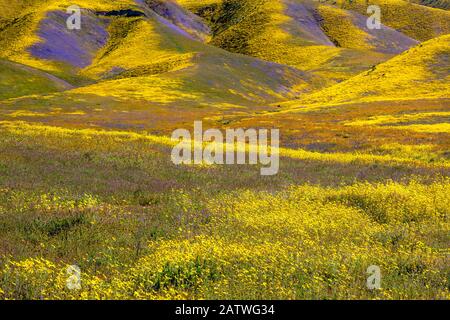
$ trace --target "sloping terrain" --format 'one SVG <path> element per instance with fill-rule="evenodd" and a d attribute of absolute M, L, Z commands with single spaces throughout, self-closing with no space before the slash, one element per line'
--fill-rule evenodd
<path fill-rule="evenodd" d="M 243 104 L 243 99 L 261 103 L 294 96 L 312 89 L 317 77 L 305 73 L 293 68 L 230 53 L 192 40 L 176 30 L 161 22 L 161 18 L 151 13 L 147 18 L 139 18 L 131 20 L 117 19 L 110 28 L 112 37 L 109 43 L 99 55 L 93 64 L 82 72 L 93 77 L 120 79 L 80 89 L 80 92 L 99 92 L 98 88 L 107 88 L 107 92 L 114 95 L 114 88 L 121 88 L 117 94 L 124 98 L 135 94 L 126 87 L 134 88 L 133 82 L 142 84 L 134 90 L 144 99 L 158 101 L 165 98 L 158 94 L 166 95 L 169 100 L 180 100 L 186 103 L 190 100 L 203 101 L 202 104 L 208 104 L 208 99 L 217 103 L 224 102 L 233 103 L 236 99 Z M 156 88 L 161 88 L 160 94 Z"/>
<path fill-rule="evenodd" d="M 419 41 L 425 41 L 443 35 L 450 33 L 450 13 L 449 11 L 417 4 L 404 0 L 374 0 L 369 3 L 380 6 L 382 14 L 382 23 L 397 30 L 410 37 Z M 365 0 L 355 0 L 353 1 L 341 0 L 326 1 L 339 4 L 338 5 L 347 10 L 353 10 L 358 12 L 363 15 L 367 15 L 367 4 Z"/>
<path fill-rule="evenodd" d="M 74 4 L 69 1 L 61 0 L 47 0 L 45 1 L 33 1 L 28 5 L 28 1 L 16 1 L 14 5 L 10 7 L 7 1 L 2 1 L 1 6 L 8 7 L 7 14 L 0 19 L 0 57 L 6 59 L 43 70 L 76 84 L 86 83 L 86 79 L 78 76 L 79 69 L 89 64 L 96 53 L 105 43 L 107 36 L 106 30 L 107 22 L 103 17 L 94 13 L 136 7 L 133 1 L 123 0 L 112 3 L 106 0 L 86 1 L 76 1 L 82 9 L 82 20 L 86 27 L 79 30 L 68 30 L 66 26 L 66 19 L 70 16 L 66 12 L 67 8 Z"/>
<path fill-rule="evenodd" d="M 449 10 L 450 8 L 450 1 L 448 0 L 415 0 L 412 2 L 419 4 L 430 7 L 444 9 Z"/>
<path fill-rule="evenodd" d="M 229 53 L 197 41 L 208 32 L 199 18 L 194 19 L 193 14 L 172 3 L 165 8 L 161 3 L 149 2 L 130 3 L 122 2 L 113 7 L 102 2 L 92 2 L 82 11 L 83 23 L 81 30 L 75 31 L 66 29 L 65 20 L 68 15 L 60 9 L 66 4 L 60 1 L 55 1 L 31 11 L 32 22 L 41 17 L 34 30 L 31 26 L 23 37 L 16 36 L 2 39 L 11 48 L 3 50 L 3 56 L 15 61 L 41 68 L 78 85 L 100 80 L 120 78 L 120 81 L 80 89 L 80 92 L 102 92 L 97 89 L 108 85 L 108 91 L 115 95 L 113 89 L 117 83 L 119 89 L 116 95 L 126 97 L 130 90 L 126 87 L 135 88 L 136 77 L 146 77 L 141 83 L 141 91 L 149 92 L 145 99 L 154 98 L 155 102 L 166 101 L 165 95 L 173 96 L 167 100 L 176 101 L 191 97 L 198 100 L 201 95 L 211 97 L 211 102 L 221 102 L 229 104 L 251 101 L 261 103 L 292 98 L 303 92 L 316 89 L 319 78 L 290 67 L 262 61 Z M 12 28 L 20 28 L 13 23 L 11 27 L 7 26 L 4 33 L 10 36 Z M 169 72 L 178 72 L 174 75 L 166 74 Z M 206 97 L 204 104 L 209 103 Z"/>
<path fill-rule="evenodd" d="M 78 107 L 90 115 L 102 101 L 123 106 L 131 103 L 139 109 L 149 107 L 177 107 L 186 110 L 207 108 L 221 110 L 233 110 L 238 114 L 247 108 L 270 110 L 270 105 L 292 100 L 286 106 L 328 104 L 409 98 L 444 97 L 447 93 L 445 89 L 447 59 L 445 36 L 390 60 L 389 59 L 417 45 L 417 41 L 384 24 L 380 30 L 369 30 L 356 2 L 350 10 L 341 2 L 334 5 L 306 0 L 285 0 L 275 1 L 259 0 L 193 1 L 125 0 L 112 3 L 104 0 L 77 2 L 82 7 L 83 27 L 78 31 L 68 30 L 65 25 L 67 1 L 54 0 L 41 2 L 16 2 L 1 19 L 0 40 L 2 57 L 43 71 L 67 82 L 65 87 L 24 90 L 28 94 L 58 91 L 72 86 L 79 87 L 65 93 L 35 98 L 34 104 L 42 106 L 41 113 L 52 108 L 74 108 L 73 101 L 78 101 Z M 445 32 L 446 11 L 417 5 L 409 5 L 412 11 L 434 23 L 433 30 L 438 33 Z M 11 110 L 23 108 L 29 101 L 25 98 L 7 102 Z M 400 0 L 390 0 L 385 3 L 391 9 L 405 4 Z M 408 17 L 402 8 L 395 11 L 403 18 Z M 13 94 L 4 97 L 16 97 L 22 94 Z M 426 29 L 428 38 L 434 35 Z M 382 19 L 389 25 L 390 19 Z"/>
<path fill-rule="evenodd" d="M 120 46 L 121 39 L 127 38 L 127 33 L 140 24 L 136 15 L 145 15 L 160 27 L 147 31 L 154 44 L 157 39 L 163 39 L 160 47 L 147 47 L 150 60 L 157 56 L 154 67 L 149 67 L 143 57 L 124 55 L 114 62 L 118 65 L 110 65 L 110 76 L 116 75 L 128 63 L 134 68 L 140 66 L 140 70 L 170 70 L 184 64 L 173 57 L 159 55 L 153 52 L 164 50 L 171 36 L 165 31 L 160 33 L 164 25 L 174 33 L 178 43 L 183 42 L 182 49 L 188 53 L 206 51 L 211 49 L 190 43 L 192 39 L 207 42 L 231 52 L 249 55 L 264 60 L 287 65 L 325 77 L 322 85 L 329 85 L 346 79 L 415 45 L 415 41 L 390 28 L 384 27 L 373 34 L 367 31 L 363 15 L 308 1 L 243 1 L 206 3 L 195 10 L 204 20 L 183 8 L 192 9 L 192 5 L 183 1 L 150 1 L 122 1 L 113 3 L 102 1 L 78 2 L 83 9 L 83 22 L 86 26 L 74 34 L 65 28 L 65 1 L 48 1 L 27 6 L 26 10 L 20 11 L 21 6 L 3 22 L 4 26 L 0 32 L 1 56 L 5 58 L 45 70 L 76 84 L 89 83 L 89 79 L 98 79 L 97 71 L 106 66 L 105 57 L 113 46 Z M 212 6 L 212 17 L 208 18 L 207 11 Z M 337 29 L 336 20 L 340 21 L 342 28 Z M 136 13 L 132 15 L 126 14 L 127 10 Z M 87 73 L 81 70 L 88 67 Z M 179 35 L 185 38 L 181 41 Z"/>
<path fill-rule="evenodd" d="M 308 96 L 298 102 L 293 102 L 289 105 L 313 104 L 318 105 L 330 105 L 342 103 L 406 99 L 441 98 L 450 97 L 450 89 L 448 84 L 450 79 L 449 63 L 450 59 L 450 34 L 423 43 L 386 62 L 376 66 L 370 70 L 351 79 Z"/>
<path fill-rule="evenodd" d="M 142 7 L 146 7 L 152 10 L 159 15 L 170 21 L 176 26 L 182 29 L 194 39 L 204 42 L 207 42 L 210 38 L 211 30 L 210 28 L 203 19 L 180 6 L 175 1 L 149 0 L 138 0 Z"/>
<path fill-rule="evenodd" d="M 79 125 L 147 128 L 156 125 L 159 130 L 170 130 L 168 123 L 174 125 L 192 118 L 205 116 L 221 118 L 221 114 L 231 112 L 245 112 L 248 108 L 261 109 L 272 103 L 294 99 L 304 93 L 320 89 L 325 81 L 319 76 L 287 66 L 225 51 L 197 40 L 183 28 L 153 11 L 145 3 L 129 6 L 108 7 L 96 6 L 91 2 L 89 10 L 83 9 L 83 20 L 88 27 L 75 32 L 68 31 L 64 25 L 64 12 L 60 10 L 51 10 L 44 14 L 42 20 L 36 24 L 36 34 L 40 37 L 24 50 L 22 55 L 9 55 L 10 59 L 34 65 L 63 78 L 78 88 L 59 94 L 20 98 L 4 102 L 2 112 L 7 115 L 16 114 L 24 109 L 32 109 L 40 117 L 32 117 L 32 112 L 23 113 L 22 119 Z M 69 112 L 54 112 L 61 109 Z"/>
<path fill-rule="evenodd" d="M 198 2 L 179 0 L 178 2 L 201 16 L 210 23 L 213 33 L 213 37 L 211 43 L 226 50 L 253 56 L 266 60 L 293 66 L 303 70 L 310 70 L 326 76 L 329 82 L 344 80 L 380 62 L 384 61 L 416 44 L 416 41 L 384 25 L 381 30 L 372 31 L 367 29 L 364 16 L 356 12 L 346 11 L 339 8 L 312 1 L 292 0 L 275 1 L 259 0 L 209 1 Z"/>
<path fill-rule="evenodd" d="M 58 91 L 67 90 L 73 88 L 70 84 L 49 74 L 33 68 L 4 60 L 0 60 L 0 100 L 5 99 L 29 95 L 32 94 L 43 94 Z"/>
<path fill-rule="evenodd" d="M 366 29 L 367 1 L 257 0 L 17 0 L 0 2 L 0 299 L 183 299 L 239 300 L 276 299 L 410 299 L 449 300 L 450 197 L 450 117 L 448 12 L 444 0 L 370 0 L 382 6 L 382 29 Z M 203 129 L 280 129 L 280 145 L 270 147 L 272 164 L 280 169 L 275 176 L 260 176 L 261 165 L 210 164 L 174 165 L 171 155 L 177 142 L 170 138 L 175 129 L 191 130 L 195 121 L 201 121 Z M 82 30 L 66 29 L 67 7 L 76 4 L 82 8 Z M 382 290 L 367 290 L 367 269 L 377 265 L 382 272 Z M 67 276 L 77 266 L 82 274 L 80 287 L 68 291 Z M 222 146 L 217 140 L 209 146 Z"/>

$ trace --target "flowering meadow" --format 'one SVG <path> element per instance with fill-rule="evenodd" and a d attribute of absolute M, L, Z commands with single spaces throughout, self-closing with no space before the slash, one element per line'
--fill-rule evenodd
<path fill-rule="evenodd" d="M 0 145 L 2 149 L 1 166 L 0 213 L 0 241 L 2 249 L 0 279 L 1 296 L 6 299 L 400 299 L 448 299 L 450 180 L 443 175 L 448 171 L 448 162 L 431 163 L 403 158 L 403 162 L 387 156 L 376 159 L 353 155 L 342 156 L 330 154 L 326 157 L 308 158 L 308 153 L 293 152 L 282 158 L 280 175 L 263 179 L 254 167 L 176 166 L 169 161 L 169 140 L 142 133 L 69 129 L 2 121 Z M 371 265 L 380 266 L 382 274 L 382 289 L 368 290 L 366 269 Z M 81 289 L 72 291 L 67 288 L 67 267 L 75 264 L 81 269 Z M 343 183 L 341 166 L 353 167 L 354 173 L 346 173 L 351 177 L 369 169 L 368 176 Z M 316 180 L 309 182 L 296 174 L 303 170 L 313 172 Z M 397 182 L 389 178 L 393 166 L 398 173 Z"/>
<path fill-rule="evenodd" d="M 242 300 L 409 299 L 450 300 L 450 14 L 448 1 L 440 0 L 113 0 L 0 0 L 0 300 L 121 299 L 235 299 Z M 275 175 L 261 175 L 262 164 L 175 163 L 171 155 L 177 141 L 170 139 L 178 129 L 190 133 L 199 121 L 205 130 L 278 130 L 281 140 L 270 146 L 270 153 L 278 155 Z M 379 29 L 370 28 L 368 4 L 380 12 Z M 251 152 L 256 146 L 231 142 L 230 147 Z M 374 287 L 372 270 L 379 270 Z"/>

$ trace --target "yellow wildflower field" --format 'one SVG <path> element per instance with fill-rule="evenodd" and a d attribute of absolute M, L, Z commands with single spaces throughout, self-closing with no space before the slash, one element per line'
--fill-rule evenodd
<path fill-rule="evenodd" d="M 447 0 L 361 0 L 119 0 L 0 0 L 0 300 L 305 300 L 450 300 L 450 13 Z M 372 10 L 380 10 L 379 28 L 371 29 Z M 262 174 L 267 165 L 262 159 L 275 161 L 276 173 Z M 220 140 L 231 131 L 244 137 Z M 195 130 L 199 122 L 202 129 L 200 140 Z"/>

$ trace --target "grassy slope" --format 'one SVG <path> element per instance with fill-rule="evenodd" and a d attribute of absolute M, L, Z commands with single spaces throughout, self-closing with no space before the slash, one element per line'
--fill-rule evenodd
<path fill-rule="evenodd" d="M 448 97 L 450 92 L 448 85 L 449 77 L 448 64 L 450 52 L 450 34 L 426 42 L 390 60 L 375 67 L 371 70 L 363 73 L 349 80 L 318 92 L 306 97 L 300 101 L 288 104 L 292 106 L 303 104 L 329 105 L 352 102 L 363 102 L 385 100 L 410 99 L 433 98 L 443 98 Z"/>
<path fill-rule="evenodd" d="M 36 43 L 34 29 L 30 28 L 22 38 L 18 37 L 13 43 L 14 50 L 6 48 L 3 53 L 12 60 L 42 68 L 79 84 L 88 79 L 92 81 L 121 78 L 115 82 L 101 83 L 90 87 L 82 88 L 77 92 L 126 97 L 137 99 L 142 98 L 157 102 L 190 100 L 198 101 L 197 105 L 216 103 L 230 105 L 244 104 L 248 101 L 259 104 L 294 98 L 300 93 L 316 88 L 322 81 L 295 69 L 229 53 L 193 40 L 182 29 L 154 13 L 144 4 L 138 7 L 125 1 L 114 5 L 100 1 L 89 3 L 78 3 L 92 10 L 107 10 L 125 8 L 133 8 L 147 13 L 147 18 L 119 17 L 108 18 L 108 26 L 109 39 L 105 46 L 96 52 L 92 64 L 81 70 L 76 67 L 55 60 L 68 61 L 69 51 L 58 52 L 59 48 L 50 48 L 55 53 L 48 59 L 38 59 L 30 54 L 27 49 L 31 43 Z M 77 41 L 82 45 L 89 42 L 95 43 L 90 32 L 92 26 L 82 29 L 77 39 L 72 39 L 72 33 L 66 31 L 63 23 L 58 22 L 57 27 L 69 43 Z M 66 3 L 57 0 L 37 8 L 29 7 L 33 21 L 46 15 L 49 11 L 64 7 Z M 90 13 L 84 13 L 84 23 L 104 24 Z M 133 92 L 137 83 L 141 84 L 141 93 Z M 46 42 L 53 42 L 50 33 Z M 44 21 L 44 25 L 54 21 Z M 43 26 L 39 26 L 38 31 L 42 31 Z M 44 46 L 43 53 L 49 48 Z"/>
<path fill-rule="evenodd" d="M 414 0 L 414 3 L 420 4 L 422 5 L 431 7 L 436 8 L 449 10 L 450 8 L 450 1 L 448 0 Z"/>
<path fill-rule="evenodd" d="M 322 27 L 331 40 L 339 44 L 340 48 L 322 44 L 324 39 L 311 37 L 300 30 L 294 14 L 293 6 L 305 4 L 308 9 L 315 6 L 312 2 L 298 1 L 246 1 L 240 0 L 228 1 L 225 8 L 222 1 L 210 1 L 196 2 L 180 0 L 180 4 L 202 15 L 210 20 L 214 34 L 212 43 L 230 51 L 247 54 L 270 61 L 290 65 L 305 70 L 312 70 L 318 74 L 326 76 L 329 83 L 346 79 L 367 69 L 371 66 L 387 59 L 387 55 L 374 52 L 367 35 L 345 11 L 340 11 L 320 4 L 316 13 L 322 17 Z M 39 23 L 50 10 L 65 9 L 70 3 L 66 1 L 49 1 L 26 3 L 19 1 L 9 7 L 0 23 L 5 27 L 0 34 L 1 56 L 16 61 L 54 73 L 67 79 L 83 83 L 82 79 L 73 78 L 73 70 L 66 65 L 47 60 L 37 59 L 29 54 L 27 48 L 39 41 L 35 33 Z M 445 11 L 419 6 L 413 6 L 414 19 L 421 21 L 425 19 L 441 24 L 420 29 L 420 36 L 416 31 L 408 33 L 421 40 L 446 31 L 446 25 L 439 21 L 448 22 Z M 123 8 L 136 8 L 134 1 L 126 0 L 112 3 L 105 1 L 80 1 L 74 3 L 91 10 L 115 10 Z M 397 1 L 389 1 L 388 8 L 392 5 L 393 14 L 401 16 L 400 23 L 411 25 L 409 18 L 404 8 L 397 10 L 401 3 Z M 348 24 L 345 28 L 336 29 L 337 24 L 332 22 L 337 19 Z M 170 58 L 161 68 L 170 68 L 174 61 Z M 388 25 L 391 11 L 384 11 Z M 404 26 L 398 24 L 394 26 L 402 31 Z"/>
<path fill-rule="evenodd" d="M 124 8 L 136 7 L 133 0 L 123 0 L 111 2 L 104 0 L 87 1 L 85 0 L 72 1 L 62 0 L 47 0 L 45 1 L 33 1 L 31 4 L 26 1 L 15 1 L 15 3 L 7 12 L 3 19 L 0 19 L 0 42 L 1 46 L 0 53 L 1 57 L 50 72 L 54 74 L 68 78 L 74 74 L 73 66 L 50 60 L 38 59 L 29 53 L 29 48 L 43 40 L 38 35 L 41 25 L 51 11 L 58 11 L 65 12 L 68 7 L 72 5 L 77 5 L 84 9 L 98 11 L 118 10 Z M 79 31 L 83 34 L 89 34 L 89 28 Z M 7 6 L 6 1 L 1 0 L 5 2 L 2 6 Z M 66 27 L 62 22 L 61 26 Z"/>
<path fill-rule="evenodd" d="M 110 29 L 112 36 L 108 46 L 100 53 L 92 66 L 83 71 L 86 75 L 97 77 L 111 77 L 120 79 L 100 83 L 89 87 L 81 88 L 75 92 L 139 98 L 155 101 L 174 100 L 185 103 L 196 99 L 200 104 L 217 103 L 238 104 L 248 100 L 260 103 L 292 97 L 303 91 L 311 90 L 315 78 L 292 68 L 261 61 L 252 58 L 234 54 L 191 40 L 163 23 L 157 15 L 151 15 L 148 19 L 118 20 L 113 23 Z"/>
<path fill-rule="evenodd" d="M 42 94 L 72 88 L 69 84 L 63 81 L 41 71 L 29 67 L 4 60 L 0 60 L 0 100 L 34 94 Z"/>
<path fill-rule="evenodd" d="M 49 96 L 20 98 L 0 102 L 0 298 L 23 299 L 116 299 L 373 299 L 449 299 L 448 274 L 449 180 L 440 176 L 449 176 L 449 132 L 420 131 L 414 126 L 448 122 L 448 100 L 370 102 L 334 109 L 325 108 L 302 113 L 272 113 L 277 109 L 265 106 L 274 116 L 255 114 L 257 104 L 290 95 L 276 86 L 281 82 L 307 90 L 311 85 L 302 81 L 309 75 L 192 42 L 157 20 L 128 19 L 118 18 L 111 23 L 112 40 L 97 56 L 93 65 L 83 70 L 84 75 L 96 79 L 113 78 L 92 86 Z M 175 128 L 187 128 L 198 118 L 213 126 L 262 127 L 282 127 L 282 158 L 279 176 L 261 177 L 256 166 L 174 166 L 170 160 L 171 142 L 160 133 L 168 135 Z M 339 91 L 324 91 L 333 102 L 368 99 L 440 96 L 444 94 L 441 79 L 448 79 L 448 36 L 427 43 L 339 86 Z M 78 291 L 65 290 L 67 265 L 79 264 L 82 271 L 82 289 Z M 371 264 L 381 266 L 383 290 L 370 291 L 366 289 L 367 269 Z M 372 77 L 378 91 L 375 95 L 366 90 L 364 77 Z M 250 108 L 234 108 L 233 117 L 225 118 L 230 103 L 247 104 Z M 127 126 L 151 131 L 158 135 L 124 130 Z M 109 130 L 86 129 L 91 126 L 102 127 Z"/>
<path fill-rule="evenodd" d="M 391 55 L 382 54 L 370 45 L 372 35 L 367 34 L 357 23 L 358 16 L 354 13 L 327 6 L 311 1 L 297 1 L 293 0 L 273 1 L 256 0 L 212 1 L 197 2 L 178 0 L 179 3 L 200 15 L 210 22 L 213 32 L 213 44 L 232 52 L 236 52 L 254 56 L 266 60 L 286 64 L 305 70 L 314 70 L 316 73 L 326 75 L 330 82 L 343 80 L 357 74 L 375 64 L 388 59 Z M 340 47 L 336 48 L 330 40 L 336 41 Z M 373 35 L 377 37 L 384 37 L 383 33 Z M 340 39 L 333 37 L 340 34 Z M 344 21 L 347 25 L 341 28 Z M 321 30 L 326 30 L 326 36 Z M 333 23 L 337 19 L 339 23 Z"/>
<path fill-rule="evenodd" d="M 202 42 L 208 42 L 210 39 L 211 30 L 210 28 L 203 19 L 179 5 L 175 1 L 157 0 L 140 0 L 141 5 L 145 5 L 159 15 L 165 18 L 188 34 L 192 38 Z"/>
<path fill-rule="evenodd" d="M 67 125 L 94 125 L 118 127 L 151 127 L 155 130 L 169 131 L 174 124 L 181 125 L 195 119 L 210 117 L 219 121 L 228 113 L 246 112 L 248 108 L 267 108 L 268 103 L 294 98 L 300 93 L 319 88 L 322 83 L 321 79 L 290 67 L 262 61 L 253 58 L 235 54 L 193 40 L 186 36 L 166 20 L 148 11 L 148 18 L 130 18 L 118 17 L 112 18 L 108 30 L 110 38 L 105 47 L 99 51 L 91 66 L 85 68 L 77 75 L 97 81 L 98 83 L 61 94 L 39 97 L 23 98 L 1 103 L 8 106 L 6 113 L 18 113 L 29 110 L 21 119 L 59 123 L 63 122 Z M 40 117 L 32 117 L 35 112 Z"/>
<path fill-rule="evenodd" d="M 425 41 L 443 35 L 450 33 L 450 12 L 445 10 L 433 8 L 416 4 L 403 0 L 374 0 L 369 3 L 379 5 L 382 11 L 382 23 L 395 29 L 407 35 L 412 38 L 421 41 Z M 367 5 L 365 0 L 357 0 L 350 2 L 346 0 L 337 0 L 338 5 L 345 9 L 354 10 L 364 15 L 367 15 Z"/>

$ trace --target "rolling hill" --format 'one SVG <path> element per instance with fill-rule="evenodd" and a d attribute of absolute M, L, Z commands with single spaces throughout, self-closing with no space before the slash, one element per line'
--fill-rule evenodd
<path fill-rule="evenodd" d="M 213 32 L 211 43 L 232 52 L 236 52 L 254 56 L 262 59 L 290 65 L 305 70 L 311 70 L 317 73 L 326 75 L 329 80 L 342 81 L 411 47 L 419 40 L 429 39 L 448 32 L 448 12 L 420 6 L 412 6 L 414 17 L 408 11 L 411 5 L 405 2 L 387 1 L 383 9 L 382 30 L 367 30 L 364 16 L 366 8 L 362 3 L 360 8 L 356 3 L 351 7 L 346 7 L 344 3 L 334 6 L 324 2 L 281 0 L 274 1 L 248 0 L 222 1 L 200 1 L 178 0 L 179 3 L 201 16 L 209 23 Z M 415 26 L 416 20 L 433 21 L 435 26 Z M 391 23 L 395 14 L 398 18 L 395 25 Z M 402 34 L 403 30 L 410 31 Z"/>
<path fill-rule="evenodd" d="M 83 28 L 78 32 L 72 32 L 65 27 L 65 12 L 61 10 L 66 3 L 58 0 L 29 9 L 29 27 L 25 28 L 15 22 L 11 24 L 6 23 L 0 42 L 3 46 L 2 57 L 44 70 L 78 86 L 102 80 L 117 78 L 131 78 L 130 87 L 136 77 L 154 76 L 146 82 L 150 86 L 163 88 L 177 86 L 181 82 L 167 79 L 163 76 L 159 80 L 155 76 L 176 71 L 179 78 L 183 78 L 183 71 L 189 80 L 198 83 L 200 94 L 207 95 L 209 89 L 216 90 L 208 77 L 208 73 L 223 77 L 217 86 L 222 86 L 224 81 L 230 82 L 225 93 L 230 92 L 229 97 L 238 96 L 238 100 L 245 96 L 262 103 L 266 97 L 270 101 L 292 97 L 314 86 L 318 76 L 309 75 L 292 67 L 262 61 L 230 53 L 203 43 L 193 36 L 187 30 L 190 23 L 202 30 L 203 26 L 199 21 L 192 18 L 192 14 L 173 4 L 166 11 L 166 17 L 159 15 L 151 9 L 162 10 L 160 6 L 123 2 L 113 6 L 108 2 L 90 2 L 83 10 Z M 247 83 L 246 90 L 239 91 L 240 83 Z M 222 71 L 227 69 L 227 65 L 231 70 L 227 73 Z M 245 81 L 245 73 L 251 77 Z M 196 86 L 191 83 L 186 86 Z"/>
<path fill-rule="evenodd" d="M 30 70 L 41 71 L 44 78 L 34 83 L 23 81 L 20 89 L 27 95 L 55 92 L 51 96 L 34 97 L 33 103 L 41 113 L 47 111 L 50 119 L 59 118 L 51 110 L 55 108 L 82 110 L 85 115 L 81 122 L 92 118 L 96 125 L 108 108 L 99 113 L 97 105 L 104 104 L 136 114 L 120 120 L 126 122 L 142 115 L 142 109 L 159 109 L 151 118 L 169 120 L 171 107 L 189 118 L 201 114 L 214 119 L 271 108 L 287 101 L 284 105 L 295 107 L 300 105 L 344 103 L 350 101 L 367 101 L 407 97 L 446 96 L 441 82 L 425 71 L 426 63 L 420 63 L 429 56 L 428 61 L 441 61 L 445 69 L 445 53 L 434 54 L 434 50 L 445 50 L 445 42 L 435 47 L 424 43 L 424 49 L 409 49 L 418 45 L 417 41 L 390 27 L 384 26 L 379 30 L 367 30 L 364 15 L 358 13 L 357 1 L 349 11 L 344 3 L 330 4 L 306 0 L 258 1 L 254 0 L 212 1 L 193 1 L 125 0 L 112 3 L 104 0 L 76 2 L 82 8 L 83 28 L 74 32 L 67 29 L 65 24 L 67 1 L 54 0 L 41 2 L 16 2 L 2 18 L 0 32 L 1 57 Z M 436 15 L 433 24 L 448 13 L 443 10 L 411 5 L 424 18 Z M 19 109 L 29 104 L 29 97 L 8 102 L 9 106 Z M 405 86 L 416 80 L 425 87 L 419 92 Z M 113 124 L 118 118 L 108 112 L 101 121 Z M 385 4 L 395 9 L 401 2 L 393 0 Z M 412 72 L 401 68 L 412 63 Z M 23 95 L 16 93 L 3 96 L 10 98 Z M 401 17 L 408 17 L 404 11 L 398 11 Z M 72 89 L 62 93 L 57 92 L 65 89 Z M 395 57 L 405 51 L 409 53 Z M 4 79 L 9 78 L 5 71 Z"/>
<path fill-rule="evenodd" d="M 23 65 L 4 60 L 0 60 L 0 66 L 1 70 L 0 75 L 0 100 L 34 94 L 43 94 L 58 91 L 64 91 L 73 88 L 73 86 L 66 82 L 56 77 L 42 71 Z"/>
<path fill-rule="evenodd" d="M 425 41 L 443 35 L 450 33 L 450 13 L 449 11 L 418 4 L 403 0 L 374 0 L 369 3 L 375 4 L 380 6 L 382 13 L 382 23 L 389 26 L 418 41 Z M 352 1 L 338 0 L 333 2 L 338 4 L 341 7 L 347 10 L 352 10 L 367 16 L 367 5 L 365 0 L 358 0 Z M 413 1 L 423 3 L 428 1 Z M 427 2 L 431 3 L 432 1 Z"/>
<path fill-rule="evenodd" d="M 330 85 L 349 78 L 415 45 L 416 41 L 386 26 L 374 33 L 366 29 L 364 17 L 358 13 L 311 1 L 264 1 L 204 2 L 197 2 L 195 6 L 190 1 L 121 1 L 112 3 L 107 1 L 77 2 L 84 10 L 84 23 L 88 26 L 74 34 L 65 29 L 64 11 L 68 3 L 64 1 L 34 2 L 26 7 L 19 2 L 2 21 L 4 27 L 0 30 L 1 57 L 45 70 L 76 85 L 83 85 L 103 77 L 95 72 L 108 73 L 107 78 L 127 66 L 154 73 L 156 69 L 170 70 L 184 63 L 186 56 L 177 58 L 161 52 L 166 50 L 171 37 L 165 27 L 174 33 L 181 54 L 211 50 L 210 46 L 200 46 L 195 40 L 235 53 L 247 55 L 260 59 L 290 66 L 305 71 L 309 71 L 322 78 L 323 85 Z M 142 57 L 122 55 L 118 61 L 112 61 L 114 54 L 106 57 L 111 48 L 120 44 L 136 26 L 140 33 L 143 16 L 154 28 L 146 31 L 149 41 L 153 41 L 153 48 L 146 43 L 148 56 Z M 146 64 L 145 59 L 152 60 L 153 67 Z M 70 47 L 63 46 L 62 43 L 70 43 Z M 158 39 L 162 39 L 160 45 L 156 46 Z M 100 70 L 109 66 L 110 70 Z M 115 50 L 116 55 L 121 50 Z"/>
<path fill-rule="evenodd" d="M 450 300 L 448 252 L 450 228 L 450 40 L 448 0 L 113 0 L 0 0 L 0 299 L 35 300 L 81 299 L 220 300 L 371 299 Z M 202 129 L 259 131 L 259 151 L 270 151 L 271 165 L 278 170 L 273 176 L 260 175 L 267 154 L 259 154 L 259 164 L 199 163 L 175 164 L 172 157 L 176 139 L 170 139 L 176 129 L 191 130 L 196 121 L 202 121 Z M 366 26 L 367 4 L 382 6 L 382 28 L 372 31 Z M 68 30 L 66 7 L 77 4 L 81 9 L 81 30 Z M 376 267 L 382 271 L 382 290 L 368 288 L 368 272 Z M 279 130 L 279 141 L 272 135 L 270 148 L 264 148 L 264 132 Z M 195 152 L 202 146 L 224 147 L 216 137 L 212 143 L 194 144 Z M 235 144 L 238 151 L 256 150 L 256 146 Z M 71 287 L 75 275 L 78 287 Z"/>
<path fill-rule="evenodd" d="M 372 69 L 344 82 L 309 95 L 297 103 L 293 102 L 288 105 L 302 104 L 311 105 L 333 105 L 337 104 L 388 100 L 417 99 L 433 99 L 446 98 L 450 96 L 449 78 L 450 40 L 450 35 L 446 35 L 425 42 L 405 52 L 386 62 L 373 67 Z"/>

